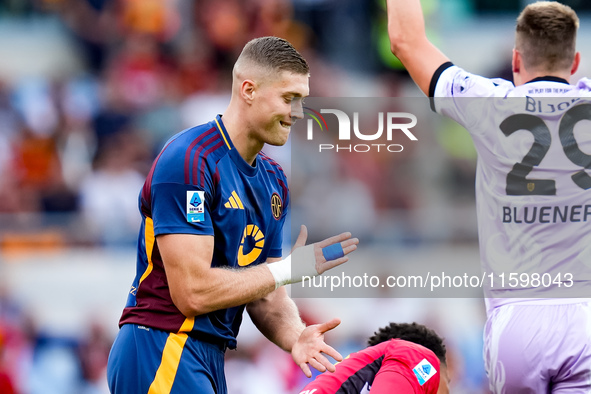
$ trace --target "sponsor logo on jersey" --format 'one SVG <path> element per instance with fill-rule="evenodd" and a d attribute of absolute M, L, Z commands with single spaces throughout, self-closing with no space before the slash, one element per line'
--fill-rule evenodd
<path fill-rule="evenodd" d="M 252 264 L 261 254 L 265 241 L 263 232 L 255 224 L 248 224 L 245 228 L 240 244 L 237 257 L 239 266 L 246 266 Z"/>
<path fill-rule="evenodd" d="M 419 382 L 421 386 L 426 383 L 429 379 L 435 375 L 437 371 L 426 359 L 424 359 L 412 369 Z"/>
<path fill-rule="evenodd" d="M 228 200 L 224 205 L 224 207 L 232 209 L 239 209 L 244 210 L 244 206 L 240 198 L 236 192 L 237 191 L 232 191 L 231 195 Z"/>
<path fill-rule="evenodd" d="M 277 193 L 273 193 L 271 197 L 271 210 L 274 218 L 277 220 L 280 218 L 283 211 L 283 206 L 282 201 L 280 197 Z"/>
<path fill-rule="evenodd" d="M 186 207 L 187 221 L 190 223 L 200 222 L 205 219 L 204 210 L 204 203 L 205 191 L 187 191 L 186 194 L 187 198 L 186 203 Z"/>

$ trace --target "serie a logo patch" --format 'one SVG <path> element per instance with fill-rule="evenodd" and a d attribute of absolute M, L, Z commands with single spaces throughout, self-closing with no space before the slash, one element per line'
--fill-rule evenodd
<path fill-rule="evenodd" d="M 435 375 L 437 371 L 426 359 L 424 359 L 412 369 L 417 378 L 421 386 L 426 383 L 429 379 Z"/>
<path fill-rule="evenodd" d="M 187 221 L 190 223 L 194 223 L 204 221 L 205 218 L 204 213 L 204 201 L 205 191 L 186 191 L 186 209 Z"/>

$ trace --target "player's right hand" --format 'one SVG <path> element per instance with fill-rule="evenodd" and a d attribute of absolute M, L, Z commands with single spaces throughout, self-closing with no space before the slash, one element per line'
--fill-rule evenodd
<path fill-rule="evenodd" d="M 325 343 L 324 334 L 328 331 L 338 326 L 342 322 L 337 317 L 329 321 L 319 324 L 308 326 L 303 330 L 291 351 L 292 357 L 297 364 L 309 379 L 312 375 L 310 365 L 321 372 L 329 371 L 333 372 L 336 370 L 334 365 L 324 356 L 327 355 L 340 362 L 344 359 L 341 354 L 332 347 Z"/>

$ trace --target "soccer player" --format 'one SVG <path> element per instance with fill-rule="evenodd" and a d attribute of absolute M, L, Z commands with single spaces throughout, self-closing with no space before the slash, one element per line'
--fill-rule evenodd
<path fill-rule="evenodd" d="M 306 327 L 283 285 L 300 281 L 303 275 L 317 275 L 347 261 L 349 253 L 355 250 L 358 240 L 345 233 L 305 247 L 307 232 L 304 225 L 291 255 L 281 261 L 282 230 L 289 201 L 287 181 L 280 165 L 260 151 L 265 144 L 280 145 L 286 144 L 293 121 L 303 117 L 302 99 L 308 95 L 309 68 L 306 62 L 288 41 L 274 37 L 263 37 L 248 42 L 234 65 L 232 94 L 228 109 L 209 123 L 188 129 L 172 137 L 155 160 L 139 196 L 139 206 L 143 220 L 140 231 L 136 273 L 120 322 L 120 330 L 111 350 L 108 366 L 109 387 L 112 393 L 227 393 L 224 372 L 224 351 L 236 348 L 236 339 L 245 307 L 258 328 L 264 335 L 290 354 L 307 376 L 311 376 L 309 365 L 321 371 L 335 371 L 325 354 L 341 361 L 341 355 L 323 341 L 323 334 L 341 323 L 338 319 Z"/>
<path fill-rule="evenodd" d="M 591 253 L 591 135 L 587 129 L 591 115 L 591 81 L 586 78 L 570 85 L 570 78 L 579 66 L 580 56 L 575 47 L 579 19 L 571 8 L 556 2 L 536 2 L 525 7 L 517 20 L 512 62 L 513 82 L 474 75 L 453 64 L 425 36 L 424 22 L 419 0 L 388 0 L 388 28 L 392 52 L 401 60 L 420 89 L 432 99 L 433 109 L 463 125 L 473 138 L 478 155 L 476 193 L 479 239 L 482 268 L 489 279 L 485 292 L 488 317 L 484 334 L 484 357 L 491 390 L 495 393 L 591 393 L 591 305 L 586 297 L 590 293 Z"/>
<path fill-rule="evenodd" d="M 431 329 L 416 323 L 391 324 L 380 329 L 368 341 L 369 347 L 353 354 L 337 365 L 335 373 L 325 373 L 319 376 L 302 390 L 299 394 L 357 394 L 369 392 L 373 394 L 388 394 L 392 393 L 403 394 L 419 393 L 432 394 L 449 394 L 449 380 L 446 364 L 446 349 L 442 339 Z"/>

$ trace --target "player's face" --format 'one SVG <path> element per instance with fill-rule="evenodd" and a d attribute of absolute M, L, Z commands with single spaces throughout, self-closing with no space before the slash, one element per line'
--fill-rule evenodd
<path fill-rule="evenodd" d="M 303 118 L 303 98 L 309 95 L 309 76 L 306 74 L 300 74 L 284 71 L 274 77 L 263 81 L 258 88 L 256 98 L 253 103 L 253 108 L 255 120 L 256 137 L 262 142 L 272 145 L 284 145 L 287 141 L 291 127 L 296 120 Z"/>
<path fill-rule="evenodd" d="M 449 388 L 450 380 L 447 369 L 447 367 L 445 364 L 441 364 L 440 367 L 441 371 L 440 372 L 440 380 L 439 387 L 437 393 L 438 394 L 449 394 L 450 392 Z"/>

